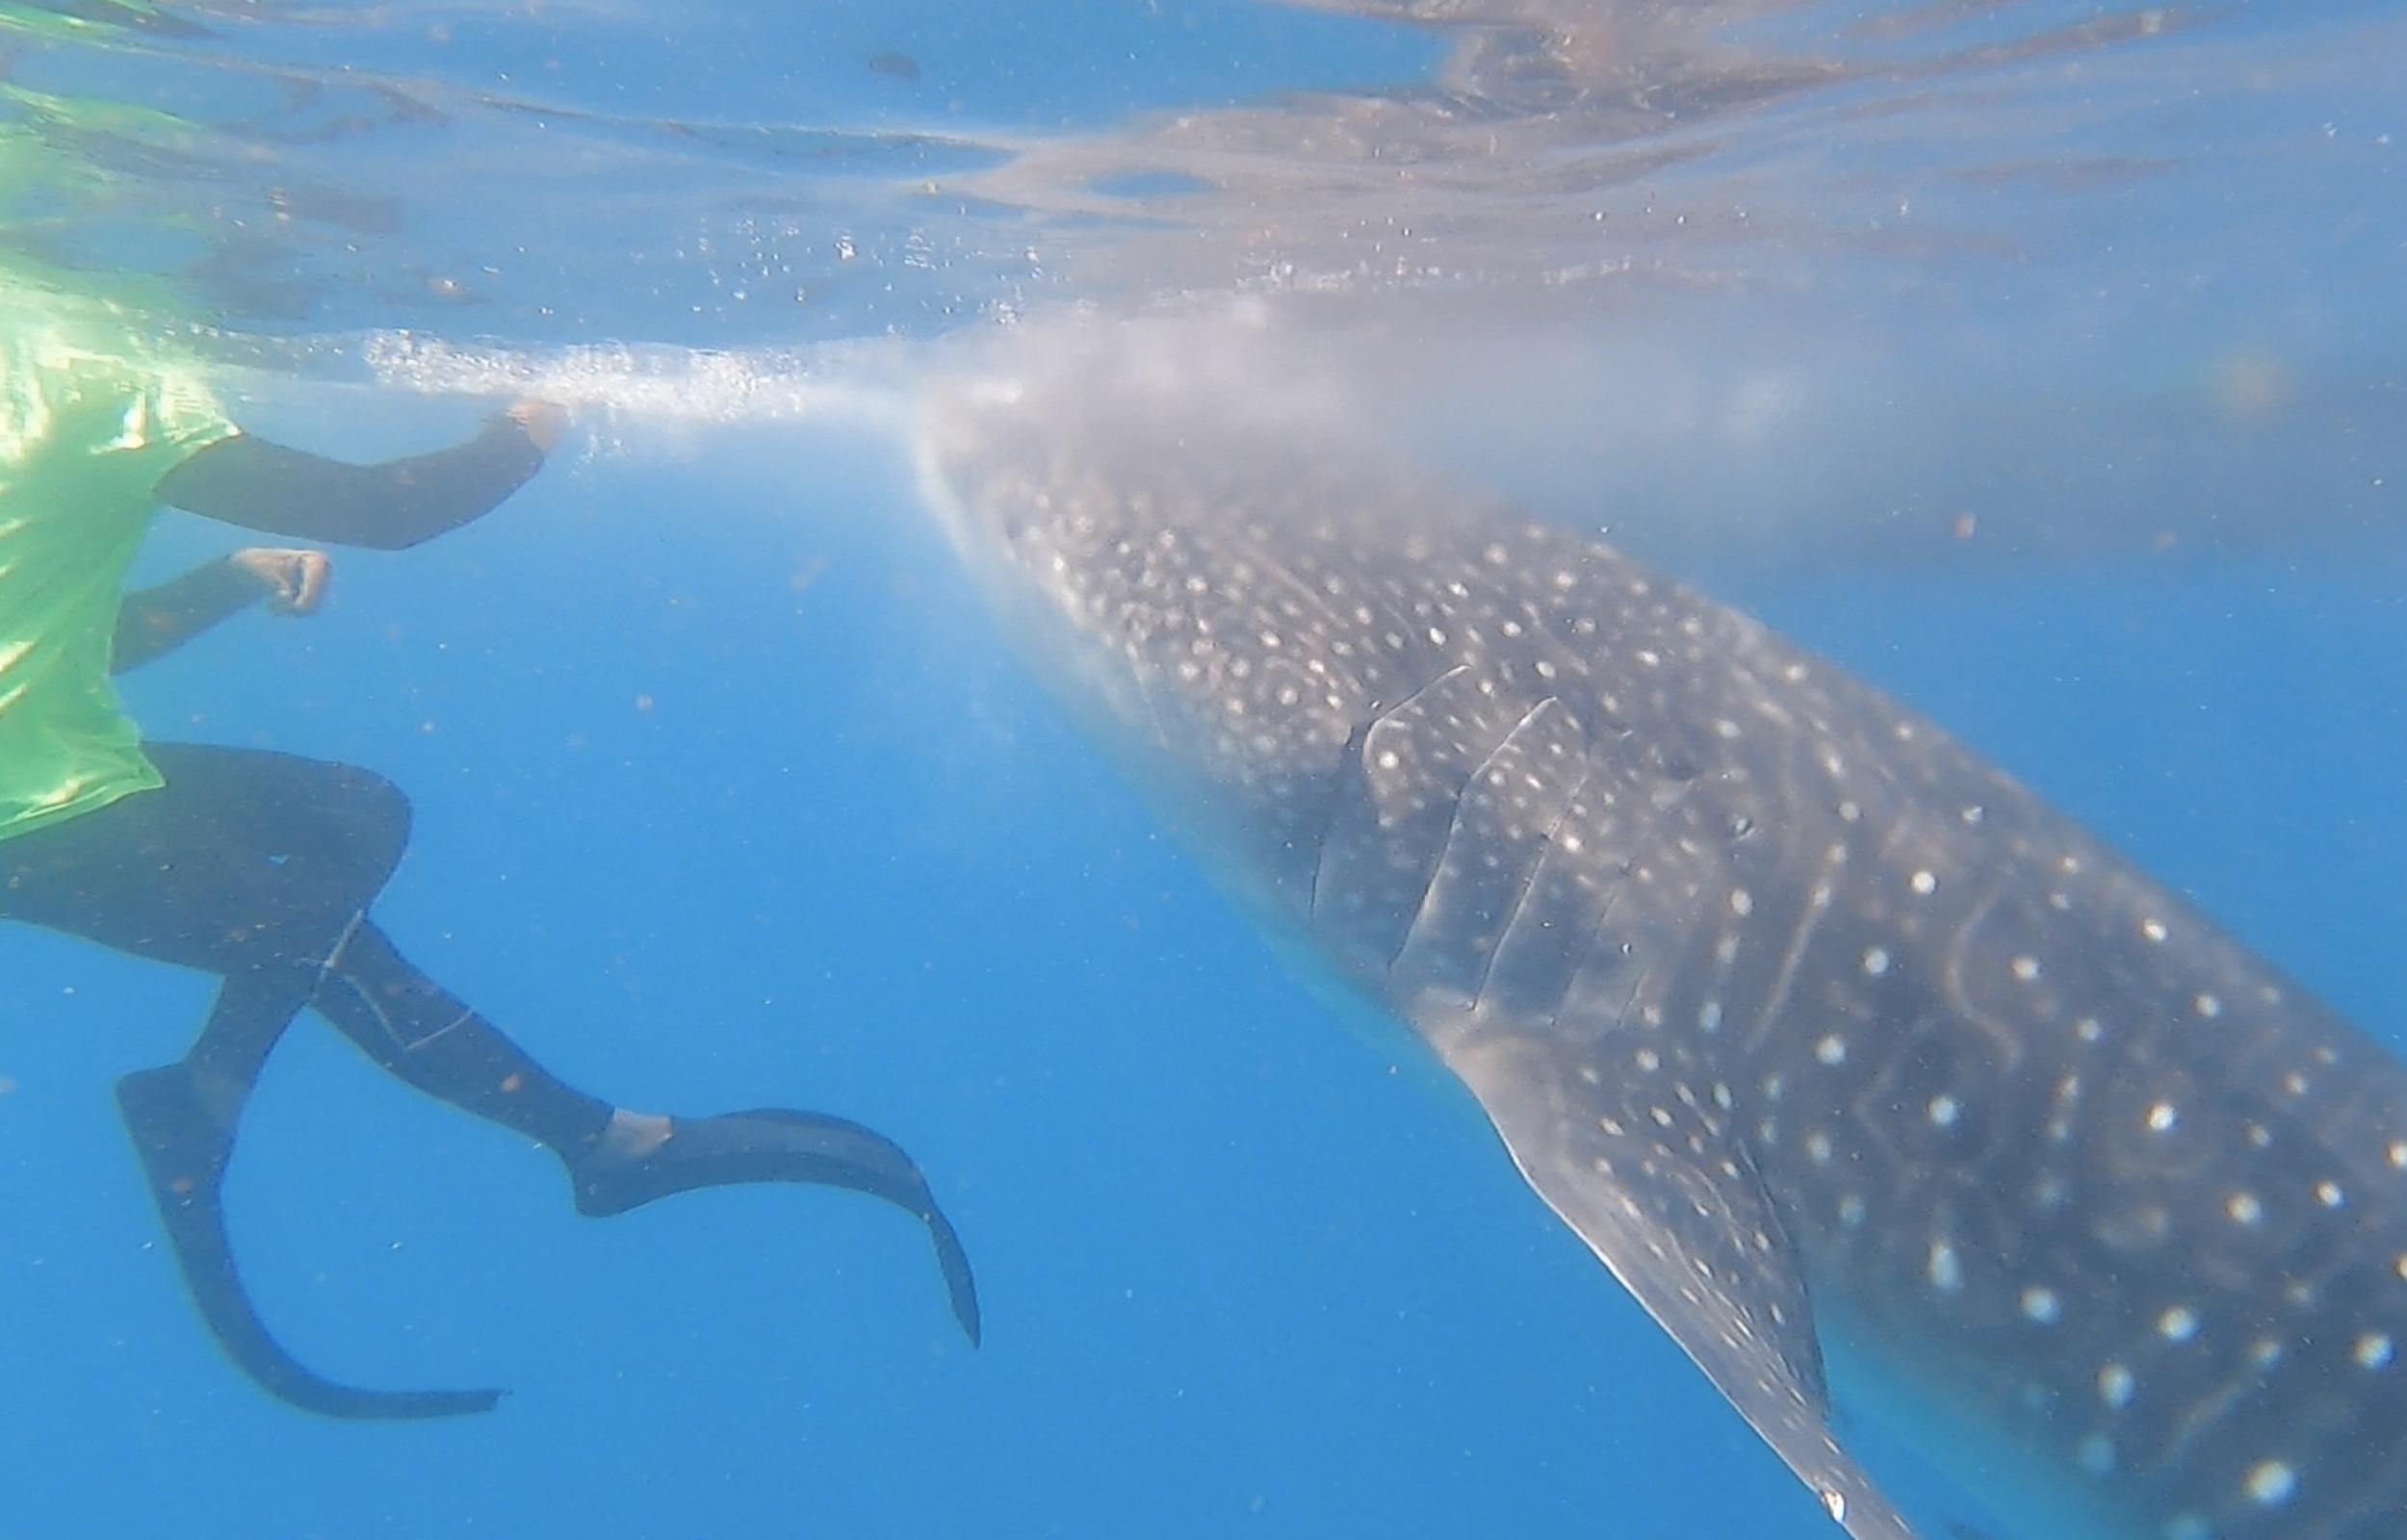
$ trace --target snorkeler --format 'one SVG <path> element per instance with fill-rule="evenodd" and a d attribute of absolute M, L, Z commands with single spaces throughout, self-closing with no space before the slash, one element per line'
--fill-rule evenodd
<path fill-rule="evenodd" d="M 129 597 L 119 584 L 159 504 L 278 536 L 383 550 L 405 549 L 483 516 L 537 472 L 564 423 L 557 407 L 522 400 L 453 449 L 375 466 L 340 463 L 254 439 L 226 420 L 194 367 L 167 361 L 116 309 L 35 284 L 0 284 L 0 916 L 71 934 L 133 955 L 209 971 L 223 981 L 201 1033 L 182 1061 L 122 1078 L 116 1094 L 191 1296 L 225 1351 L 262 1386 L 297 1407 L 344 1418 L 426 1418 L 491 1409 L 499 1391 L 391 1392 L 346 1387 L 316 1375 L 280 1348 L 250 1307 L 229 1250 L 220 1193 L 244 1105 L 275 1043 L 301 1010 L 314 1010 L 385 1069 L 421 1091 L 541 1142 L 565 1165 L 581 1213 L 603 1217 L 698 1187 L 791 1181 L 852 1188 L 904 1207 L 929 1226 L 955 1313 L 974 1343 L 980 1322 L 967 1258 L 916 1165 L 897 1145 L 864 1126 L 820 1115 L 771 1108 L 693 1119 L 632 1114 L 565 1085 L 401 955 L 368 912 L 405 850 L 411 813 L 402 793 L 372 771 L 264 751 L 141 740 L 108 680 L 263 599 L 288 614 L 316 609 L 329 568 L 317 552 L 251 549 Z"/>

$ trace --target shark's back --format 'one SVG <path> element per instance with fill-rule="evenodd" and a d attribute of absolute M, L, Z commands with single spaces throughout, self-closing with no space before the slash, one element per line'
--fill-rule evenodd
<path fill-rule="evenodd" d="M 961 543 L 1040 658 L 1266 925 L 1427 1040 L 1481 1098 L 1524 1173 L 1858 1537 L 1911 1534 L 1831 1436 L 1824 1347 L 1971 1448 L 1940 1455 L 2048 1532 L 2187 1540 L 2407 1535 L 2407 1070 L 2099 843 L 1913 713 L 1757 626 L 1596 544 L 1268 427 L 1049 400 L 963 410 L 931 439 Z"/>

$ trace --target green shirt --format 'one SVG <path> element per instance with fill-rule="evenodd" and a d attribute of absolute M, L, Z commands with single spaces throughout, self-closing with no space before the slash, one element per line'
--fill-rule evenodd
<path fill-rule="evenodd" d="M 110 682 L 112 644 L 124 577 L 153 514 L 155 483 L 187 456 L 235 431 L 194 362 L 176 358 L 151 342 L 138 317 L 114 303 L 63 293 L 0 267 L 0 839 L 97 808 L 126 794 L 162 784 Z"/>

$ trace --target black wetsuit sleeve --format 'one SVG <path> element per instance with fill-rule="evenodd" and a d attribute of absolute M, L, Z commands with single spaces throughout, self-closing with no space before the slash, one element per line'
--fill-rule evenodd
<path fill-rule="evenodd" d="M 113 641 L 111 673 L 122 673 L 174 651 L 197 635 L 260 600 L 269 591 L 260 579 L 228 559 L 222 558 L 195 568 L 163 584 L 127 594 L 120 604 Z"/>
<path fill-rule="evenodd" d="M 534 475 L 546 457 L 521 425 L 507 416 L 497 416 L 474 438 L 445 450 L 371 465 L 340 462 L 239 434 L 199 451 L 160 480 L 155 492 L 158 501 L 236 526 L 287 537 L 378 550 L 403 550 L 476 520 L 496 506 Z"/>

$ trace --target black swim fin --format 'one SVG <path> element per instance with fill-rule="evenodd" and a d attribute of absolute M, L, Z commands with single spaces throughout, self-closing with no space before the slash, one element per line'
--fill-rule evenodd
<path fill-rule="evenodd" d="M 276 1344 L 255 1313 L 235 1268 L 224 1225 L 220 1188 L 233 1144 L 233 1134 L 211 1116 L 190 1068 L 180 1064 L 131 1073 L 116 1083 L 119 1109 L 142 1159 L 148 1183 L 191 1296 L 219 1344 L 240 1368 L 270 1394 L 303 1410 L 338 1418 L 404 1420 L 437 1418 L 492 1410 L 503 1391 L 380 1392 L 337 1384 L 312 1373 Z"/>
<path fill-rule="evenodd" d="M 865 1126 L 829 1116 L 770 1108 L 692 1119 L 672 1117 L 669 1137 L 652 1152 L 638 1158 L 615 1158 L 598 1150 L 572 1168 L 577 1208 L 591 1218 L 616 1215 L 667 1195 L 709 1187 L 767 1182 L 787 1182 L 843 1187 L 884 1199 L 917 1216 L 929 1229 L 954 1314 L 974 1347 L 982 1336 L 980 1312 L 967 1253 L 913 1159 L 892 1141 Z"/>

